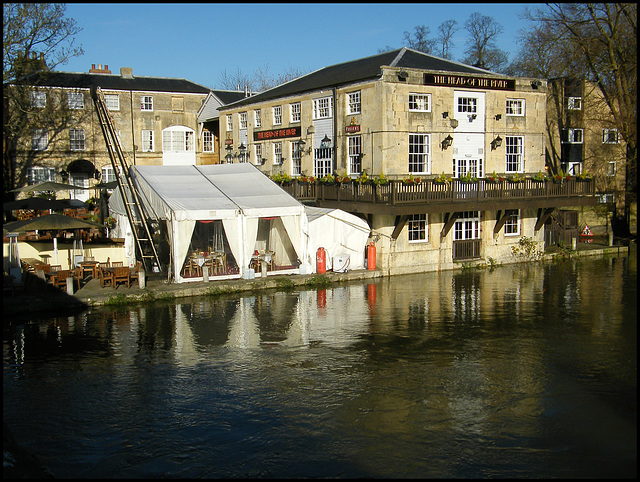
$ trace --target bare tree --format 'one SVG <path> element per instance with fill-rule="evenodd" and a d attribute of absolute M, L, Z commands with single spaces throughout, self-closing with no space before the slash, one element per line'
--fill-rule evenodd
<path fill-rule="evenodd" d="M 503 27 L 494 19 L 488 16 L 484 16 L 477 12 L 474 12 L 465 23 L 465 30 L 468 32 L 466 55 L 462 62 L 472 65 L 491 70 L 499 71 L 507 64 L 508 58 L 508 54 L 496 47 L 496 39 L 503 32 Z"/>
<path fill-rule="evenodd" d="M 235 71 L 229 73 L 225 68 L 219 75 L 218 84 L 218 88 L 224 90 L 244 90 L 245 88 L 248 90 L 256 90 L 251 78 L 240 69 L 240 67 L 236 67 Z"/>
<path fill-rule="evenodd" d="M 72 119 L 78 121 L 79 111 L 71 112 L 66 101 L 66 92 L 63 97 L 49 92 L 45 107 L 35 107 L 31 95 L 35 86 L 43 82 L 52 67 L 66 63 L 70 57 L 83 54 L 81 47 L 75 46 L 75 35 L 80 31 L 74 20 L 65 17 L 66 6 L 62 4 L 7 4 L 3 6 L 3 200 L 13 199 L 11 190 L 25 183 L 29 168 L 43 162 L 55 150 L 51 147 L 62 141 L 62 134 L 66 132 Z M 31 145 L 35 130 L 46 131 L 49 148 L 44 151 L 35 151 Z"/>
<path fill-rule="evenodd" d="M 414 32 L 413 34 L 407 31 L 404 32 L 404 38 L 407 46 L 413 49 L 427 54 L 431 54 L 433 50 L 436 41 L 433 39 L 429 39 L 430 29 L 424 25 L 414 26 Z"/>
<path fill-rule="evenodd" d="M 630 218 L 630 204 L 637 200 L 637 5 L 632 3 L 574 4 L 548 4 L 526 14 L 528 19 L 535 23 L 535 32 L 548 33 L 541 39 L 549 41 L 541 46 L 539 56 L 547 60 L 550 71 L 555 74 L 579 76 L 596 83 L 601 91 L 605 103 L 614 120 L 615 125 L 626 144 L 626 188 L 624 222 L 628 229 Z"/>
<path fill-rule="evenodd" d="M 450 19 L 440 24 L 438 28 L 438 35 L 437 40 L 441 48 L 440 53 L 440 57 L 447 59 L 452 59 L 452 55 L 451 51 L 454 46 L 453 39 L 452 41 L 453 35 L 458 31 L 457 22 L 458 21 Z"/>

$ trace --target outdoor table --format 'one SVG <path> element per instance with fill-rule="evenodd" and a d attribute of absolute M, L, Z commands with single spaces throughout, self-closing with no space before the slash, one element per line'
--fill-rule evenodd
<path fill-rule="evenodd" d="M 79 263 L 79 264 L 82 270 L 82 277 L 84 278 L 85 271 L 86 272 L 91 272 L 91 274 L 94 279 L 97 278 L 97 269 L 100 262 L 98 261 L 83 261 Z"/>

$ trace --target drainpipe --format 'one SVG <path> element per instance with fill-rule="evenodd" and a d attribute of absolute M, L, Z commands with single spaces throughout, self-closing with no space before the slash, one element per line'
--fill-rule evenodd
<path fill-rule="evenodd" d="M 131 118 L 131 122 L 132 144 L 132 151 L 133 165 L 135 165 L 136 161 L 135 137 L 134 122 L 133 116 L 134 116 L 133 104 L 132 95 L 132 91 L 130 91 L 130 98 Z"/>
<path fill-rule="evenodd" d="M 337 136 L 338 138 L 337 131 L 337 116 L 336 114 L 337 110 L 336 87 L 332 87 L 333 107 L 333 134 L 334 138 L 333 145 L 333 173 L 337 172 Z"/>

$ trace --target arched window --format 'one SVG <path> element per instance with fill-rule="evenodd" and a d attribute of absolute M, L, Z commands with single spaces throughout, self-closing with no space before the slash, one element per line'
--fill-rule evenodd
<path fill-rule="evenodd" d="M 195 144 L 195 130 L 184 126 L 173 126 L 162 130 L 163 165 L 195 165 L 196 161 Z"/>

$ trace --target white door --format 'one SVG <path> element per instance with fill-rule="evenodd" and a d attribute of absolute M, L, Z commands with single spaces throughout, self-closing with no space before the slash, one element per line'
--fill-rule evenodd
<path fill-rule="evenodd" d="M 71 185 L 87 188 L 89 187 L 89 178 L 88 174 L 84 173 L 70 173 L 69 179 Z M 84 202 L 88 201 L 89 197 L 89 189 L 70 190 L 70 198 L 78 200 Z"/>

